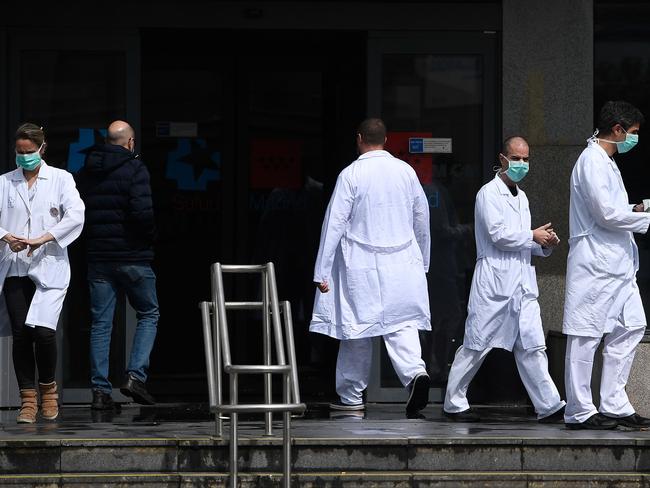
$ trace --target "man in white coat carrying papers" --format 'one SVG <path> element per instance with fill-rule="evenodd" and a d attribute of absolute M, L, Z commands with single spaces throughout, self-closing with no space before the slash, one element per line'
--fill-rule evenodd
<path fill-rule="evenodd" d="M 430 241 L 428 202 L 415 172 L 407 163 L 396 158 L 383 149 L 386 141 L 386 127 L 381 119 L 371 118 L 361 122 L 357 136 L 359 158 L 340 173 L 324 219 L 313 280 L 318 285 L 310 331 L 327 335 L 340 340 L 336 371 L 336 390 L 340 399 L 329 406 L 335 410 L 361 410 L 365 408 L 362 395 L 367 386 L 370 373 L 372 350 L 372 337 L 382 336 L 389 356 L 399 379 L 408 391 L 407 414 L 416 414 L 427 405 L 430 381 L 422 359 L 418 330 L 431 330 L 426 275 L 429 263 Z"/>
<path fill-rule="evenodd" d="M 524 138 L 515 136 L 505 139 L 499 159 L 501 165 L 495 178 L 478 191 L 475 206 L 475 231 L 477 258 L 470 293 L 463 345 L 457 351 L 449 374 L 444 407 L 445 415 L 455 421 L 475 422 L 480 420 L 478 415 L 470 409 L 466 394 L 471 381 L 492 348 L 502 348 L 513 352 L 520 376 L 532 402 L 540 423 L 560 421 L 565 402 L 561 400 L 557 389 L 549 374 L 544 335 L 540 314 L 535 268 L 531 264 L 531 255 L 548 256 L 560 241 L 549 223 L 531 231 L 531 216 L 527 196 L 516 184 L 527 174 L 529 167 L 529 146 Z"/>
<path fill-rule="evenodd" d="M 602 107 L 596 131 L 579 157 L 572 171 L 570 191 L 570 250 L 568 256 L 563 331 L 567 336 L 565 371 L 567 402 L 565 417 L 566 426 L 571 429 L 615 429 L 618 424 L 630 427 L 649 427 L 650 419 L 637 415 L 627 396 L 625 389 L 637 346 L 643 336 L 647 323 L 636 279 L 636 273 L 639 267 L 639 256 L 633 233 L 647 233 L 650 222 L 650 214 L 644 212 L 644 204 L 630 204 L 621 174 L 612 155 L 629 151 L 637 143 L 639 130 L 644 118 L 638 109 L 625 101 L 609 101 Z M 594 406 L 591 391 L 591 378 L 594 355 L 604 335 L 604 340 L 599 409 Z"/>

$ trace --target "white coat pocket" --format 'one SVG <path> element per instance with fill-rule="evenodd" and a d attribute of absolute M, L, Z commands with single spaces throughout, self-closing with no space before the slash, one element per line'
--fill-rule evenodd
<path fill-rule="evenodd" d="M 28 275 L 37 285 L 43 288 L 54 289 L 67 289 L 70 279 L 70 268 L 65 255 L 49 255 L 43 252 L 38 255 L 36 262 L 32 262 L 29 270 Z"/>
<path fill-rule="evenodd" d="M 41 216 L 41 227 L 44 232 L 49 230 L 58 224 L 59 220 L 58 215 L 60 214 L 53 215 L 53 210 L 56 210 L 56 207 L 50 207 L 50 211 L 48 213 Z"/>
<path fill-rule="evenodd" d="M 514 267 L 509 269 L 492 267 L 486 260 L 480 260 L 483 262 L 481 266 L 477 266 L 478 278 L 477 283 L 479 286 L 478 293 L 483 296 L 486 300 L 491 301 L 493 300 L 498 301 L 508 300 L 513 295 L 517 285 L 517 280 L 514 271 Z"/>

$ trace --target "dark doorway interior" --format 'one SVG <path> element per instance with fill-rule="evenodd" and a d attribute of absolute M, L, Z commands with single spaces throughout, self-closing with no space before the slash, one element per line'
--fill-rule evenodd
<path fill-rule="evenodd" d="M 161 401 L 204 400 L 207 395 L 198 302 L 209 297 L 209 265 L 214 262 L 246 264 L 273 261 L 276 266 L 280 299 L 291 300 L 302 391 L 307 402 L 333 396 L 333 362 L 336 356 L 336 343 L 307 332 L 314 293 L 312 275 L 323 213 L 338 172 L 355 158 L 355 127 L 365 114 L 366 32 L 152 30 L 142 32 L 142 157 L 151 170 L 159 233 L 154 266 L 157 273 L 161 315 L 158 339 L 151 358 L 151 390 Z M 261 362 L 261 330 L 255 316 L 238 316 L 231 319 L 233 349 L 236 361 Z M 232 283 L 232 295 L 250 299 L 258 292 L 254 282 Z M 260 391 L 254 382 L 242 385 L 242 393 Z"/>

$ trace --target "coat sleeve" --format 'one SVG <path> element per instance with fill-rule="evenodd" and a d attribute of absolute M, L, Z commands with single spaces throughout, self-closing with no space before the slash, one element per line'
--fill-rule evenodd
<path fill-rule="evenodd" d="M 346 173 L 341 173 L 338 178 L 333 193 L 327 208 L 322 226 L 320 242 L 315 266 L 313 282 L 318 283 L 328 281 L 331 275 L 336 250 L 344 234 L 351 215 L 354 199 L 354 193 L 352 185 Z"/>
<path fill-rule="evenodd" d="M 2 204 L 4 201 L 5 196 L 4 195 L 5 186 L 4 183 L 4 179 L 3 179 L 1 180 L 0 181 L 0 213 L 3 206 Z M 0 241 L 7 234 L 9 233 L 8 230 L 4 229 L 5 228 L 0 227 Z M 3 240 L 0 244 L 5 245 L 7 245 Z"/>
<path fill-rule="evenodd" d="M 532 255 L 543 257 L 547 257 L 551 255 L 553 250 L 552 248 L 543 248 L 542 246 L 535 242 L 534 241 L 531 250 Z"/>
<path fill-rule="evenodd" d="M 155 232 L 155 224 L 153 208 L 152 196 L 149 173 L 145 165 L 141 162 L 138 166 L 134 175 L 133 181 L 129 189 L 129 223 L 133 225 L 133 229 L 139 234 L 145 236 L 152 240 Z"/>
<path fill-rule="evenodd" d="M 62 216 L 61 220 L 48 231 L 54 238 L 57 244 L 62 248 L 66 247 L 79 237 L 82 231 L 84 223 L 85 206 L 76 187 L 73 176 L 66 172 L 62 174 L 62 182 L 60 192 L 61 212 Z"/>
<path fill-rule="evenodd" d="M 424 270 L 428 272 L 430 260 L 430 253 L 431 243 L 428 200 L 420 182 L 416 177 L 413 183 L 414 193 L 413 216 L 413 226 L 415 237 L 422 254 Z"/>
<path fill-rule="evenodd" d="M 582 190 L 587 206 L 596 223 L 605 229 L 617 231 L 627 231 L 639 233 L 646 233 L 650 224 L 650 214 L 643 212 L 634 212 L 628 207 L 623 208 L 617 207 L 612 197 L 608 182 L 608 175 L 612 171 L 607 162 L 600 159 L 590 158 L 582 165 L 582 173 L 578 183 Z"/>
<path fill-rule="evenodd" d="M 477 221 L 484 225 L 491 241 L 497 248 L 503 251 L 510 251 L 515 252 L 533 248 L 533 230 L 520 230 L 507 227 L 503 216 L 504 213 L 499 201 L 500 195 L 495 195 L 488 191 L 480 191 L 477 197 L 476 206 L 476 217 Z"/>

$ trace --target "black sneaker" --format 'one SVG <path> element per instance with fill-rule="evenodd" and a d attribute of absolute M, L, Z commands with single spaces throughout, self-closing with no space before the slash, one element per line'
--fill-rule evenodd
<path fill-rule="evenodd" d="M 92 392 L 93 399 L 92 397 L 91 409 L 96 410 L 113 410 L 115 406 L 114 402 L 110 394 L 104 392 L 100 390 L 95 389 Z"/>
<path fill-rule="evenodd" d="M 365 410 L 365 403 L 353 404 L 346 404 L 340 401 L 333 402 L 328 405 L 331 410 L 346 411 L 361 411 Z"/>
<path fill-rule="evenodd" d="M 480 422 L 480 416 L 474 412 L 470 409 L 468 409 L 463 411 L 454 413 L 443 411 L 443 414 L 450 419 L 455 422 Z"/>
<path fill-rule="evenodd" d="M 143 382 L 129 375 L 127 376 L 124 383 L 120 389 L 121 393 L 132 398 L 134 402 L 144 405 L 154 405 L 155 401 L 152 395 L 147 390 Z"/>
<path fill-rule="evenodd" d="M 406 411 L 409 413 L 419 412 L 427 406 L 429 396 L 430 378 L 426 373 L 419 373 L 408 386 L 409 396 L 406 406 Z"/>
<path fill-rule="evenodd" d="M 602 430 L 615 429 L 618 425 L 618 419 L 610 418 L 599 413 L 596 413 L 583 422 L 577 423 L 565 423 L 566 429 L 577 430 L 581 429 L 598 430 Z"/>
<path fill-rule="evenodd" d="M 538 422 L 543 424 L 562 423 L 564 420 L 564 416 L 565 408 L 564 406 L 552 414 L 542 418 L 538 419 Z"/>
<path fill-rule="evenodd" d="M 611 419 L 617 421 L 619 425 L 627 427 L 639 428 L 650 427 L 650 418 L 643 417 L 635 413 L 625 417 L 613 417 L 605 416 Z"/>

